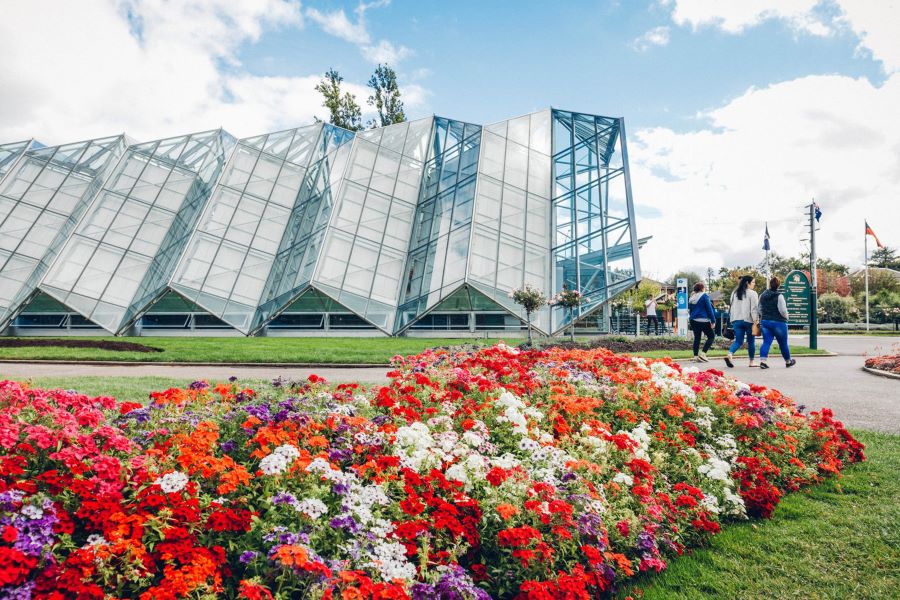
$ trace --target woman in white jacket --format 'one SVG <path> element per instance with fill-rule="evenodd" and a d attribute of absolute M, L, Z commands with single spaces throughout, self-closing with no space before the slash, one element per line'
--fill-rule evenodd
<path fill-rule="evenodd" d="M 732 292 L 730 303 L 730 317 L 735 336 L 725 360 L 728 367 L 733 368 L 734 353 L 742 346 L 746 337 L 750 362 L 749 367 L 756 367 L 755 358 L 755 338 L 752 325 L 759 322 L 759 298 L 757 293 L 754 289 L 755 281 L 752 275 L 745 275 L 740 278 L 738 287 Z"/>

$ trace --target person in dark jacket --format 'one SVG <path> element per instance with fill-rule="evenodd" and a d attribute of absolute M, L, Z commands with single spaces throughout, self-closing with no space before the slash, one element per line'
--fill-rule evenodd
<path fill-rule="evenodd" d="M 710 298 L 706 292 L 704 283 L 699 282 L 694 285 L 692 294 L 689 299 L 689 323 L 694 336 L 693 347 L 694 360 L 698 362 L 708 362 L 707 353 L 712 345 L 715 336 L 714 325 L 716 321 L 716 313 Z M 705 334 L 706 340 L 700 352 L 700 339 Z"/>
<path fill-rule="evenodd" d="M 779 288 L 780 282 L 777 277 L 772 277 L 769 282 L 769 288 L 760 295 L 759 300 L 760 324 L 762 331 L 763 341 L 760 351 L 760 368 L 768 370 L 767 358 L 773 339 L 777 340 L 781 354 L 785 361 L 786 368 L 796 365 L 796 360 L 791 358 L 788 341 L 788 314 L 785 300 Z"/>

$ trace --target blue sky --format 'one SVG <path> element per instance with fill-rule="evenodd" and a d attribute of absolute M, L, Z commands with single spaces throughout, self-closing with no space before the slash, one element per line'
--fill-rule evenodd
<path fill-rule="evenodd" d="M 853 52 L 859 40 L 848 30 L 827 38 L 797 35 L 788 24 L 773 19 L 737 37 L 709 27 L 693 33 L 690 28 L 671 27 L 669 44 L 637 50 L 634 40 L 655 27 L 672 26 L 668 9 L 656 2 L 519 2 L 512 11 L 508 2 L 417 2 L 401 0 L 366 12 L 366 20 L 373 34 L 412 49 L 412 55 L 396 66 L 401 76 L 424 86 L 430 93 L 427 105 L 412 108 L 413 117 L 433 113 L 476 122 L 491 122 L 550 106 L 626 117 L 630 127 L 666 126 L 680 131 L 696 127 L 697 112 L 724 104 L 752 86 L 760 87 L 806 75 L 838 73 L 880 81 L 885 77 L 877 60 Z M 334 67 L 349 80 L 365 82 L 372 69 L 353 45 L 311 26 L 301 31 L 290 29 L 275 30 L 256 43 L 245 45 L 239 56 L 245 69 L 261 75 L 301 75 Z M 343 9 L 350 15 L 355 3 L 316 3 L 324 11 Z"/>
<path fill-rule="evenodd" d="M 240 137 L 297 126 L 326 115 L 314 87 L 326 69 L 337 68 L 365 108 L 366 82 L 377 62 L 387 60 L 397 69 L 410 118 L 434 114 L 485 124 L 550 106 L 626 118 L 639 234 L 654 236 L 641 255 L 647 275 L 664 277 L 678 269 L 754 263 L 761 259 L 761 235 L 768 221 L 774 250 L 791 255 L 805 250 L 802 207 L 814 197 L 824 210 L 819 254 L 852 264 L 862 263 L 862 221 L 867 218 L 884 242 L 900 247 L 900 21 L 900 4 L 890 0 L 687 0 L 538 2 L 370 0 L 366 3 L 317 0 L 86 0 L 76 3 L 51 0 L 7 0 L 0 31 L 0 142 L 36 137 L 49 145 L 123 132 L 141 141 L 221 126 Z"/>

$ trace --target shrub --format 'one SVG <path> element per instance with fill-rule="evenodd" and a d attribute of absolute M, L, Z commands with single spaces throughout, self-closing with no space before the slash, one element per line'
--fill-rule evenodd
<path fill-rule="evenodd" d="M 819 297 L 818 302 L 818 307 L 821 313 L 823 322 L 832 323 L 836 323 L 855 322 L 859 315 L 855 301 L 849 297 L 843 297 L 835 293 L 826 293 Z"/>

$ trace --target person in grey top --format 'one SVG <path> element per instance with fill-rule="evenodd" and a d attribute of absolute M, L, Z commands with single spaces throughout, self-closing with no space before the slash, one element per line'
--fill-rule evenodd
<path fill-rule="evenodd" d="M 729 311 L 731 323 L 735 333 L 735 337 L 725 358 L 726 366 L 733 368 L 734 353 L 741 348 L 746 337 L 750 362 L 748 366 L 753 367 L 757 366 L 755 362 L 755 337 L 753 333 L 753 324 L 759 322 L 759 298 L 757 293 L 754 289 L 755 281 L 752 275 L 745 275 L 740 278 L 737 288 L 732 292 Z"/>
<path fill-rule="evenodd" d="M 760 368 L 768 369 L 767 361 L 769 350 L 773 340 L 777 340 L 781 354 L 785 361 L 785 366 L 789 368 L 796 364 L 796 360 L 791 357 L 788 342 L 788 329 L 787 325 L 788 315 L 786 303 L 783 294 L 779 291 L 780 281 L 777 277 L 772 277 L 769 282 L 769 288 L 759 297 L 759 306 L 763 341 L 760 352 Z"/>

